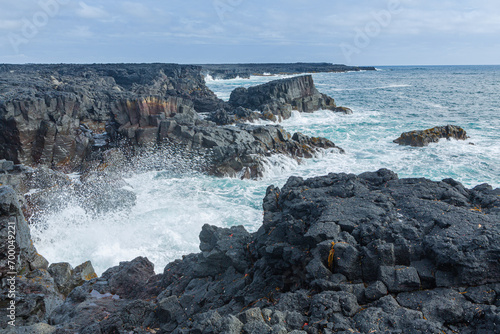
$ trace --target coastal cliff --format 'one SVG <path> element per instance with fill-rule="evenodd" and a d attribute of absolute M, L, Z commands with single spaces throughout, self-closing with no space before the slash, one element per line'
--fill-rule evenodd
<path fill-rule="evenodd" d="M 127 154 L 134 154 L 140 147 L 155 145 L 174 145 L 207 157 L 206 172 L 216 175 L 255 177 L 262 176 L 262 158 L 267 155 L 282 154 L 298 159 L 312 157 L 318 149 L 337 147 L 327 139 L 311 138 L 298 134 L 290 134 L 276 126 L 249 126 L 242 124 L 230 127 L 222 127 L 202 117 L 218 111 L 224 113 L 235 109 L 234 105 L 220 100 L 206 87 L 200 66 L 169 64 L 104 64 L 100 65 L 1 65 L 0 136 L 0 158 L 31 166 L 42 165 L 65 171 L 83 170 L 102 162 L 102 152 L 111 148 L 125 149 Z M 293 107 L 305 111 L 334 106 L 333 99 L 317 92 L 310 77 L 305 78 L 289 78 L 286 85 L 278 82 L 279 93 L 285 97 L 284 101 L 269 100 L 267 112 L 285 115 Z M 253 98 L 260 99 L 261 91 L 255 90 Z M 304 89 L 311 94 L 303 94 Z"/>

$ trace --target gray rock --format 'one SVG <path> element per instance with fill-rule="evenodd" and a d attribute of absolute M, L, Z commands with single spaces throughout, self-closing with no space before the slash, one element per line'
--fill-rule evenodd
<path fill-rule="evenodd" d="M 394 267 L 385 266 L 381 266 L 379 270 L 379 278 L 387 287 L 388 291 L 393 292 L 397 292 L 418 290 L 420 287 L 420 281 L 417 270 L 411 267 L 398 266 Z"/>
<path fill-rule="evenodd" d="M 272 81 L 268 83 L 248 88 L 241 87 L 234 90 L 231 94 L 229 104 L 236 108 L 243 107 L 252 110 L 259 110 L 262 114 L 262 118 L 266 118 L 274 121 L 289 118 L 292 110 L 297 110 L 301 112 L 312 112 L 321 109 L 328 109 L 336 112 L 349 113 L 353 112 L 349 109 L 336 106 L 333 99 L 325 95 L 318 92 L 314 85 L 311 75 L 295 77 Z"/>
<path fill-rule="evenodd" d="M 386 295 L 387 295 L 388 291 L 387 288 L 384 283 L 380 281 L 376 281 L 368 286 L 365 291 L 365 295 L 366 297 L 369 301 L 373 301 L 377 300 Z"/>
<path fill-rule="evenodd" d="M 468 137 L 465 130 L 460 127 L 452 125 L 445 125 L 447 126 L 434 127 L 434 128 L 418 131 L 413 131 L 404 133 L 398 138 L 394 140 L 394 142 L 403 145 L 408 145 L 420 147 L 426 146 L 430 143 L 437 142 L 442 138 L 449 139 L 453 138 L 457 140 L 465 140 L 470 137 Z"/>

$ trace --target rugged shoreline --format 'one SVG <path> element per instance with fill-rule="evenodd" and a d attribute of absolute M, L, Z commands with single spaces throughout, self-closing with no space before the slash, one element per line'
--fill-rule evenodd
<path fill-rule="evenodd" d="M 145 258 L 138 258 L 109 269 L 99 278 L 75 281 L 75 274 L 64 274 L 64 264 L 51 265 L 52 270 L 29 250 L 29 230 L 21 241 L 20 250 L 29 263 L 19 282 L 23 282 L 18 302 L 25 307 L 25 313 L 18 318 L 18 325 L 36 326 L 25 329 L 44 328 L 45 333 L 271 333 L 367 333 L 375 332 L 404 333 L 492 333 L 500 330 L 500 191 L 484 184 L 469 190 L 450 178 L 437 183 L 426 179 L 400 179 L 388 169 L 360 174 L 331 174 L 306 180 L 292 176 L 281 190 L 270 185 L 263 201 L 264 214 L 263 223 L 257 232 L 249 233 L 242 227 L 221 228 L 205 225 L 200 234 L 200 253 L 188 255 L 167 265 L 162 274 L 155 275 L 152 263 Z M 2 221 L 16 219 L 20 224 L 24 220 L 9 187 L 1 188 Z M 45 313 L 33 305 L 44 305 Z M 43 289 L 34 295 L 33 289 Z"/>
<path fill-rule="evenodd" d="M 326 139 L 286 133 L 281 127 L 246 124 L 249 120 L 287 118 L 293 109 L 306 113 L 321 108 L 349 114 L 348 108 L 337 107 L 333 99 L 317 91 L 310 76 L 300 76 L 233 92 L 230 102 L 221 101 L 204 85 L 202 67 L 171 64 L 116 64 L 112 65 L 0 65 L 0 160 L 0 189 L 0 235 L 7 241 L 10 226 L 16 226 L 16 330 L 3 321 L 1 333 L 306 333 L 491 333 L 500 331 L 500 190 L 485 184 L 468 189 L 455 180 L 399 179 L 396 174 L 386 169 L 360 174 L 332 174 L 305 180 L 292 176 L 282 189 L 270 186 L 263 201 L 264 218 L 258 232 L 250 233 L 240 226 L 225 228 L 205 225 L 200 234 L 200 253 L 188 255 L 167 265 L 161 274 L 155 274 L 152 262 L 143 257 L 119 264 L 97 278 L 89 261 L 75 268 L 66 263 L 50 264 L 34 248 L 26 218 L 37 213 L 40 207 L 65 201 L 66 195 L 77 196 L 86 210 L 107 210 L 111 207 L 134 206 L 134 193 L 124 190 L 120 172 L 135 158 L 144 164 L 143 151 L 152 146 L 157 155 L 172 147 L 183 157 L 201 158 L 200 170 L 211 174 L 255 178 L 261 176 L 260 160 L 271 154 L 285 154 L 297 159 L 312 157 L 318 149 L 342 150 Z M 7 245 L 3 243 L 0 261 L 2 288 L 9 287 Z M 77 169 L 83 170 L 80 184 L 73 184 L 63 172 Z M 7 319 L 8 289 L 2 289 L 0 316 Z"/>
<path fill-rule="evenodd" d="M 253 75 L 257 76 L 274 75 L 278 74 L 291 75 L 306 73 L 335 72 L 362 71 L 369 71 L 376 70 L 375 67 L 370 67 L 348 66 L 342 64 L 320 63 L 288 63 L 290 64 L 276 63 L 274 64 L 271 63 L 267 64 L 208 64 L 200 65 L 203 69 L 202 74 L 209 75 L 215 79 L 233 79 L 238 77 L 243 78 L 248 78 Z"/>
<path fill-rule="evenodd" d="M 145 146 L 171 144 L 207 158 L 205 172 L 220 176 L 224 175 L 254 178 L 262 175 L 262 158 L 270 154 L 284 154 L 296 159 L 312 157 L 318 149 L 339 149 L 329 140 L 288 133 L 279 126 L 252 126 L 245 123 L 259 118 L 277 120 L 289 117 L 292 109 L 309 112 L 323 108 L 346 113 L 348 108 L 338 108 L 332 98 L 318 92 L 310 76 L 295 77 L 280 81 L 275 85 L 265 85 L 239 97 L 240 102 L 227 103 L 217 98 L 205 84 L 200 66 L 169 64 L 97 64 L 93 65 L 0 65 L 0 72 L 0 158 L 28 165 L 44 165 L 57 170 L 69 171 L 96 168 L 103 164 L 103 153 L 110 149 L 123 149 L 129 156 Z M 263 102 L 258 105 L 247 104 L 249 100 Z"/>

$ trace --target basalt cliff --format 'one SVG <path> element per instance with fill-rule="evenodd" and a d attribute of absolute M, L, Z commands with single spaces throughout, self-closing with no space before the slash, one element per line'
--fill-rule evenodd
<path fill-rule="evenodd" d="M 254 126 L 243 123 L 256 118 L 280 119 L 289 117 L 291 110 L 310 111 L 322 108 L 337 109 L 332 98 L 317 92 L 310 76 L 291 78 L 274 85 L 272 90 L 267 88 L 239 94 L 238 101 L 224 102 L 206 87 L 200 66 L 168 64 L 105 64 L 101 65 L 0 65 L 0 158 L 28 165 L 44 165 L 58 170 L 71 171 L 102 163 L 102 152 L 112 148 L 123 148 L 131 155 L 139 147 L 150 145 L 174 145 L 208 158 L 204 171 L 216 175 L 256 177 L 262 174 L 262 157 L 274 154 L 284 154 L 297 159 L 311 157 L 319 149 L 339 149 L 329 140 L 288 133 L 279 126 Z M 263 100 L 264 106 L 255 106 L 248 101 Z M 232 116 L 222 123 L 219 114 Z M 233 117 L 242 113 L 248 116 Z"/>

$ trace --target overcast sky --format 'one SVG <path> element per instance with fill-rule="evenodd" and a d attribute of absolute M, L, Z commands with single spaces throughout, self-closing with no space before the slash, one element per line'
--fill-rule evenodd
<path fill-rule="evenodd" d="M 500 0 L 457 0 L 453 1 L 403 0 L 168 0 L 117 1 L 79 0 L 0 0 L 0 63 L 69 63 L 148 62 L 207 63 L 322 61 L 357 65 L 500 64 Z"/>

